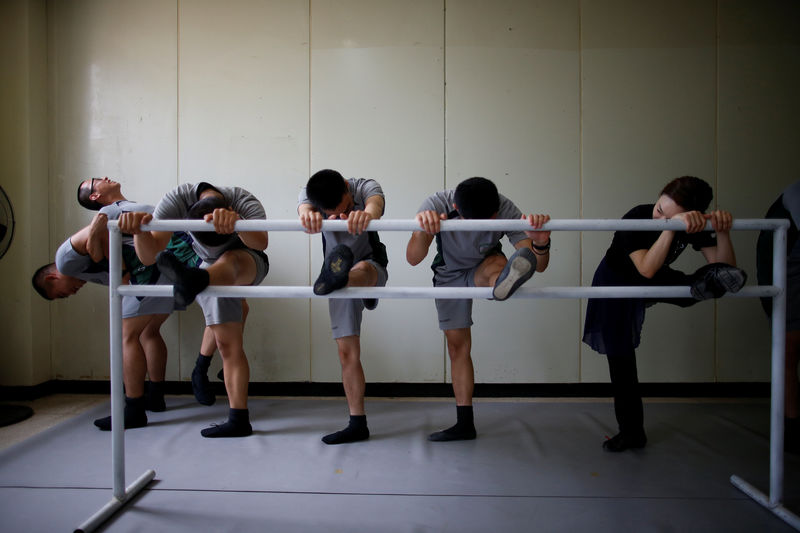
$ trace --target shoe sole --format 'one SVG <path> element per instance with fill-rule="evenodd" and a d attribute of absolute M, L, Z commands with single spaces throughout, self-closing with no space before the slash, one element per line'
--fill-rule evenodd
<path fill-rule="evenodd" d="M 535 264 L 525 257 L 518 255 L 510 260 L 500 277 L 507 270 L 507 274 L 503 280 L 493 288 L 493 296 L 495 300 L 501 301 L 505 300 L 509 297 L 524 283 L 532 277 L 535 268 Z"/>

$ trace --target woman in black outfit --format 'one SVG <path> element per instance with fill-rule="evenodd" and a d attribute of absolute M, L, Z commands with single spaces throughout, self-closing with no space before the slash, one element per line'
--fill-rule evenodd
<path fill-rule="evenodd" d="M 711 188 L 706 182 L 696 177 L 684 176 L 673 180 L 664 187 L 655 203 L 636 206 L 625 214 L 623 219 L 675 219 L 685 221 L 686 231 L 615 231 L 611 245 L 596 271 L 592 286 L 690 286 L 692 298 L 636 299 L 588 299 L 583 341 L 596 351 L 607 356 L 614 398 L 615 413 L 620 432 L 603 443 L 605 449 L 616 452 L 645 446 L 647 440 L 643 425 L 643 409 L 636 368 L 635 351 L 639 344 L 646 307 L 662 301 L 686 308 L 704 299 L 721 297 L 725 292 L 737 292 L 745 283 L 747 274 L 735 267 L 736 261 L 730 237 L 732 218 L 730 212 L 718 210 L 705 214 L 713 195 Z M 688 245 L 701 252 L 709 264 L 689 275 L 669 267 Z M 715 232 L 702 231 L 709 219 Z"/>

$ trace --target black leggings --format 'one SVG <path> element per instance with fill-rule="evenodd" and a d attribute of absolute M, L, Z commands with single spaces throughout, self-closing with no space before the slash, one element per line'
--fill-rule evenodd
<path fill-rule="evenodd" d="M 628 353 L 608 354 L 607 358 L 614 399 L 614 409 L 620 432 L 625 433 L 643 432 L 643 410 L 642 397 L 639 388 L 635 355 L 636 351 L 632 350 Z"/>

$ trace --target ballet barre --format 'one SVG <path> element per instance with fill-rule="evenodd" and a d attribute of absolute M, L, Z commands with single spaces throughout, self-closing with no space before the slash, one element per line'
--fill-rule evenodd
<path fill-rule="evenodd" d="M 731 230 L 768 230 L 773 232 L 773 270 L 772 285 L 744 287 L 738 292 L 724 297 L 768 297 L 772 299 L 771 362 L 770 485 L 766 494 L 735 475 L 730 478 L 732 484 L 799 531 L 800 519 L 782 505 L 784 473 L 783 467 L 784 377 L 786 297 L 786 245 L 788 221 L 781 219 L 735 219 Z M 125 488 L 124 443 L 124 401 L 122 361 L 122 296 L 172 297 L 172 285 L 122 285 L 121 234 L 116 221 L 109 221 L 109 299 L 113 492 L 111 501 L 78 527 L 75 532 L 91 532 L 125 505 L 155 477 L 154 469 L 147 470 L 129 486 Z M 385 287 L 347 288 L 322 296 L 313 295 L 311 287 L 298 286 L 207 287 L 203 294 L 221 297 L 254 298 L 391 298 L 414 299 L 448 298 L 491 299 L 491 288 L 409 287 Z M 521 287 L 511 298 L 675 298 L 690 297 L 689 287 L 638 286 L 634 287 Z M 685 230 L 685 223 L 677 220 L 563 219 L 548 221 L 539 231 L 642 231 Z M 484 219 L 480 220 L 441 220 L 441 231 L 474 231 L 483 230 L 504 232 L 533 230 L 527 220 Z M 305 231 L 300 221 L 294 220 L 239 220 L 235 224 L 236 231 Z M 214 231 L 213 224 L 200 220 L 153 220 L 141 228 L 152 231 Z M 372 220 L 367 227 L 367 231 L 420 231 L 419 223 L 412 220 Z M 323 220 L 322 231 L 347 231 L 347 222 L 340 220 Z M 704 230 L 713 230 L 710 221 Z"/>

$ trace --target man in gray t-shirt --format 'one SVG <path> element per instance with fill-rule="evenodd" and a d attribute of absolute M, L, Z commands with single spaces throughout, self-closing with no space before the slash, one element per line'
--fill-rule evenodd
<path fill-rule="evenodd" d="M 34 288 L 47 299 L 68 297 L 76 293 L 86 281 L 105 285 L 109 284 L 108 263 L 108 242 L 107 221 L 118 219 L 123 212 L 130 211 L 152 212 L 153 206 L 128 201 L 122 193 L 120 184 L 106 177 L 85 179 L 79 184 L 77 195 L 79 203 L 87 209 L 98 211 L 90 224 L 63 242 L 56 254 L 55 263 L 42 267 L 33 277 Z M 122 326 L 124 371 L 123 376 L 126 395 L 125 428 L 141 427 L 147 424 L 146 410 L 165 411 L 164 382 L 166 369 L 167 349 L 160 332 L 161 326 L 174 309 L 174 301 L 164 298 L 125 296 L 122 303 Z M 143 265 L 138 259 L 133 249 L 133 237 L 123 234 L 123 249 L 124 279 L 132 284 L 161 284 L 157 267 Z M 184 234 L 172 240 L 169 245 L 187 263 L 200 264 L 188 238 Z M 111 430 L 110 416 L 95 420 L 95 425 L 102 430 Z M 148 374 L 150 379 L 149 384 L 144 381 Z"/>
<path fill-rule="evenodd" d="M 347 221 L 348 232 L 322 231 L 324 260 L 321 272 L 314 285 L 314 294 L 323 295 L 347 286 L 361 287 L 384 286 L 387 280 L 387 257 L 385 247 L 380 241 L 376 231 L 365 231 L 370 221 L 380 219 L 384 212 L 385 201 L 381 186 L 373 179 L 345 179 L 338 171 L 326 169 L 314 174 L 299 194 L 298 211 L 301 223 L 308 233 L 320 233 L 323 219 Z M 365 440 L 369 437 L 364 405 L 365 378 L 360 359 L 360 329 L 363 308 L 374 309 L 378 300 L 329 299 L 329 310 L 332 332 L 337 344 L 342 370 L 342 378 L 350 414 L 350 424 L 343 430 L 325 436 L 321 439 L 328 445 Z"/>
<path fill-rule="evenodd" d="M 230 407 L 227 422 L 201 430 L 201 435 L 211 438 L 248 436 L 252 434 L 247 405 L 247 391 L 249 380 L 249 367 L 243 347 L 243 315 L 241 299 L 211 297 L 200 293 L 209 285 L 259 285 L 268 272 L 268 258 L 263 252 L 268 243 L 267 231 L 235 232 L 235 222 L 241 219 L 266 219 L 263 206 L 254 195 L 239 187 L 218 187 L 206 182 L 183 184 L 166 194 L 155 208 L 153 215 L 146 213 L 123 213 L 119 223 L 121 231 L 132 234 L 137 255 L 144 264 L 157 263 L 160 270 L 173 284 L 176 302 L 180 305 L 189 305 L 196 297 L 203 310 L 207 326 L 211 328 L 223 359 L 224 376 Z M 188 268 L 164 248 L 173 232 L 157 231 L 142 231 L 140 226 L 154 219 L 174 219 L 197 218 L 213 223 L 215 232 L 192 232 L 194 249 L 203 262 L 200 268 Z"/>
<path fill-rule="evenodd" d="M 424 201 L 416 216 L 422 231 L 413 232 L 407 247 L 407 259 L 412 266 L 419 264 L 427 255 L 431 244 L 436 238 L 437 254 L 432 264 L 434 287 L 493 287 L 493 300 L 505 300 L 535 272 L 543 272 L 549 263 L 550 232 L 539 230 L 549 219 L 548 215 L 524 215 L 511 201 L 499 194 L 495 185 L 485 178 L 471 178 L 460 183 L 456 189 L 436 193 Z M 470 353 L 472 300 L 435 299 L 440 328 L 445 334 L 451 365 L 452 383 L 457 405 L 457 423 L 450 428 L 430 434 L 429 441 L 467 440 L 476 438 L 472 407 L 472 395 L 474 387 L 474 371 Z M 440 222 L 445 219 L 527 219 L 534 230 L 514 232 L 490 231 L 452 231 L 440 232 Z M 508 261 L 501 251 L 500 239 L 505 234 L 517 250 Z"/>

